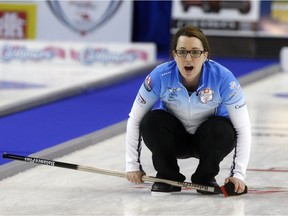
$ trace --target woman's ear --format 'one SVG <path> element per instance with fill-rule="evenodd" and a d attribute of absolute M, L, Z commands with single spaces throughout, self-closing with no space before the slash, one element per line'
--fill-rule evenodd
<path fill-rule="evenodd" d="M 204 62 L 208 60 L 209 53 L 207 51 L 204 53 L 205 59 L 204 57 Z"/>
<path fill-rule="evenodd" d="M 176 54 L 174 50 L 173 49 L 172 54 L 172 55 L 174 59 Z"/>

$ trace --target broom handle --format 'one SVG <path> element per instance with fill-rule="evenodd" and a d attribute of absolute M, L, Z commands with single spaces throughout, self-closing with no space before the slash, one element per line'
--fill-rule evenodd
<path fill-rule="evenodd" d="M 101 174 L 106 175 L 119 177 L 126 178 L 126 176 L 125 172 L 118 171 L 105 169 L 86 166 L 56 161 L 33 157 L 17 155 L 13 154 L 3 153 L 3 158 L 17 160 L 25 162 L 56 167 L 64 168 L 88 172 Z M 219 194 L 223 194 L 220 187 L 214 187 L 197 184 L 192 183 L 188 182 L 179 182 L 170 180 L 143 175 L 142 178 L 143 181 L 154 182 L 159 182 L 168 184 L 173 186 L 189 188 L 198 190 L 203 191 L 215 193 Z"/>

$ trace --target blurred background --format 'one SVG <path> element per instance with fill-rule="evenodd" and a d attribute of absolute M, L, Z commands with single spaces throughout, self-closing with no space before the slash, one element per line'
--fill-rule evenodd
<path fill-rule="evenodd" d="M 283 47 L 288 46 L 288 1 L 260 0 L 227 1 L 221 0 L 210 1 L 184 0 L 162 1 L 120 1 L 116 0 L 78 1 L 61 0 L 45 1 L 6 1 L 0 0 L 0 152 L 16 153 L 26 155 L 41 151 L 114 125 L 126 120 L 137 92 L 145 77 L 159 62 L 169 59 L 169 53 L 171 37 L 178 28 L 188 24 L 201 28 L 209 39 L 212 57 L 232 71 L 239 78 L 259 70 L 263 73 L 277 71 L 279 72 L 280 54 Z M 53 154 L 42 154 L 52 158 L 76 149 L 65 150 L 56 149 Z M 288 50 L 282 53 L 282 63 L 287 62 Z M 79 142 L 77 146 L 85 147 L 87 143 Z M 0 158 L 0 165 L 9 162 Z M 107 132 L 103 139 L 113 135 Z M 125 123 L 120 132 L 125 132 Z"/>
<path fill-rule="evenodd" d="M 217 1 L 178 0 L 170 1 L 120 1 L 114 0 L 94 1 L 6 1 L 0 0 L 0 40 L 33 40 L 98 42 L 152 42 L 156 44 L 158 53 L 167 53 L 169 49 L 171 36 L 178 27 L 189 24 L 199 27 L 208 35 L 212 49 L 212 55 L 216 56 L 261 57 L 278 57 L 281 46 L 287 45 L 288 25 L 288 1 L 267 0 Z"/>

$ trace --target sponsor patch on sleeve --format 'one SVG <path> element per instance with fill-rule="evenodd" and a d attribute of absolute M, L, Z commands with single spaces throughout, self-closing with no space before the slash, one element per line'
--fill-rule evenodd
<path fill-rule="evenodd" d="M 231 90 L 233 90 L 237 88 L 237 85 L 235 81 L 231 81 L 229 84 Z"/>
<path fill-rule="evenodd" d="M 241 89 L 240 85 L 236 85 L 238 84 L 234 81 L 231 81 L 229 84 L 229 86 L 232 91 L 229 96 L 230 100 L 231 99 L 236 96 L 238 95 L 238 94 L 241 90 Z"/>
<path fill-rule="evenodd" d="M 235 109 L 239 109 L 245 106 L 246 105 L 246 101 L 245 101 L 241 104 L 239 104 L 235 105 Z"/>
<path fill-rule="evenodd" d="M 146 100 L 139 94 L 141 93 L 138 93 L 137 98 L 137 102 L 141 104 L 146 104 Z"/>
<path fill-rule="evenodd" d="M 151 87 L 151 78 L 149 74 L 145 79 L 144 84 L 143 84 L 146 90 L 149 92 L 152 90 Z"/>

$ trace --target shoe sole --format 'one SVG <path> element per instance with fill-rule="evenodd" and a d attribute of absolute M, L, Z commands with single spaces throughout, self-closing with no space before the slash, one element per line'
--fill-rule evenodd
<path fill-rule="evenodd" d="M 178 193 L 182 191 L 165 192 L 153 191 L 151 191 L 151 195 L 154 196 L 160 196 L 158 197 L 163 196 L 169 196 L 175 193 Z"/>

